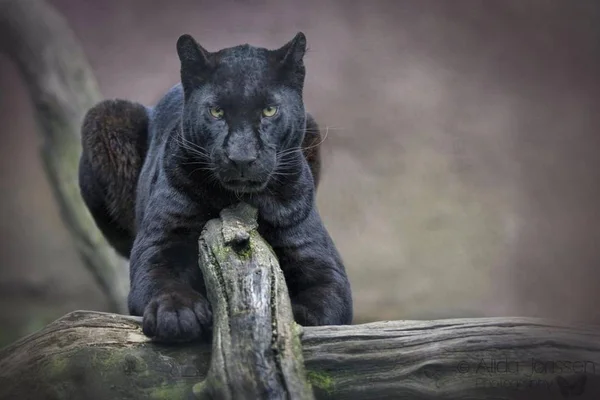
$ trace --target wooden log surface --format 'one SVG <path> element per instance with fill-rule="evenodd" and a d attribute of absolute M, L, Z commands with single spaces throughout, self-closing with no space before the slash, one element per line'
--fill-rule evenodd
<path fill-rule="evenodd" d="M 285 279 L 273 251 L 257 232 L 257 210 L 246 204 L 242 204 L 221 211 L 221 218 L 212 220 L 207 223 L 199 241 L 200 263 L 213 313 L 212 354 L 208 376 L 193 389 L 198 398 L 209 398 L 222 400 L 255 399 L 313 399 L 312 390 L 305 377 L 303 357 L 299 340 L 300 326 L 295 324 Z"/>
<path fill-rule="evenodd" d="M 562 399 L 569 393 L 581 392 L 577 399 L 600 399 L 600 334 L 597 327 L 583 326 L 571 327 L 532 318 L 478 318 L 425 321 L 393 321 L 334 327 L 304 327 L 301 341 L 308 378 L 318 399 Z M 139 318 L 105 313 L 79 311 L 67 315 L 38 332 L 0 351 L 0 399 L 195 399 L 193 387 L 207 377 L 211 360 L 211 344 L 164 345 L 152 343 L 141 331 Z"/>

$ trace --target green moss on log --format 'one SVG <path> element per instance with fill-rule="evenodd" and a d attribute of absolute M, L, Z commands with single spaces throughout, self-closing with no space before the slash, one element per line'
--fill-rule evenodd
<path fill-rule="evenodd" d="M 315 387 L 319 389 L 324 390 L 328 395 L 332 395 L 335 385 L 335 383 L 333 378 L 325 372 L 312 370 L 307 370 L 307 378 L 310 384 Z"/>
<path fill-rule="evenodd" d="M 182 399 L 189 398 L 189 395 L 192 391 L 192 385 L 183 383 L 176 383 L 174 384 L 164 384 L 159 387 L 149 389 L 145 392 L 146 396 L 140 396 L 154 400 L 165 400 Z"/>

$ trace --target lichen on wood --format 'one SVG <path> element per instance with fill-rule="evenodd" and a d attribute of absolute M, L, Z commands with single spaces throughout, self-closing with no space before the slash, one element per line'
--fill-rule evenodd
<path fill-rule="evenodd" d="M 208 221 L 199 242 L 200 254 L 199 264 L 202 269 L 214 318 L 211 366 L 206 380 L 193 389 L 198 396 L 217 399 L 313 399 L 312 390 L 305 376 L 303 357 L 298 345 L 300 331 L 294 321 L 290 302 L 284 277 L 273 251 L 257 232 L 257 210 L 246 204 L 242 203 L 234 207 L 223 210 L 220 219 Z"/>
<path fill-rule="evenodd" d="M 584 380 L 578 400 L 595 400 L 600 398 L 600 330 L 598 326 L 564 324 L 535 318 L 474 318 L 425 321 L 389 321 L 347 326 L 304 327 L 301 339 L 306 372 L 316 399 L 357 400 L 380 399 L 430 399 L 563 400 L 564 382 L 573 385 Z M 141 318 L 80 310 L 57 320 L 42 330 L 0 350 L 0 400 L 77 399 L 95 400 L 134 399 L 193 399 L 208 375 L 211 362 L 211 345 L 206 343 L 169 346 L 152 342 L 141 331 Z M 540 368 L 532 370 L 532 361 Z"/>

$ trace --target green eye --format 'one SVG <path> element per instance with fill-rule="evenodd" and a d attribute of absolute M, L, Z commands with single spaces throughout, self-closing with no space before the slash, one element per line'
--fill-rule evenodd
<path fill-rule="evenodd" d="M 262 115 L 265 117 L 272 117 L 277 114 L 278 109 L 277 107 L 269 106 L 271 107 L 267 107 L 262 110 Z"/>
<path fill-rule="evenodd" d="M 224 114 L 224 110 L 222 108 L 218 107 L 211 107 L 209 110 L 210 114 L 215 118 L 218 119 L 222 118 Z"/>

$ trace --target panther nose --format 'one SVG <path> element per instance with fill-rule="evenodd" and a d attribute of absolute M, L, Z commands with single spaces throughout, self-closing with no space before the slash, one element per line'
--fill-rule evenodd
<path fill-rule="evenodd" d="M 226 154 L 227 159 L 238 171 L 242 171 L 249 167 L 252 163 L 256 161 L 257 157 L 252 155 L 242 154 Z"/>

